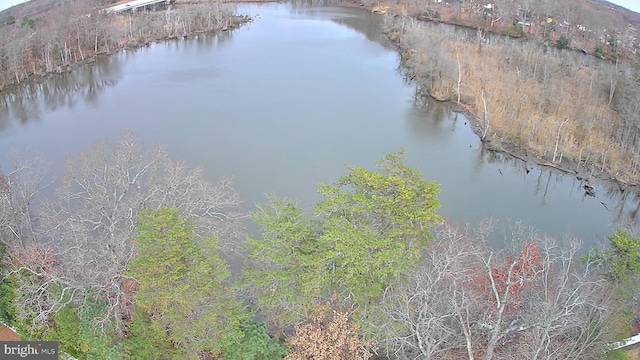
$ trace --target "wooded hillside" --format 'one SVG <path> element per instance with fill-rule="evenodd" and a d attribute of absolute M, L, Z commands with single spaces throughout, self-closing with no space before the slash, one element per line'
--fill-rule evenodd
<path fill-rule="evenodd" d="M 108 54 L 126 47 L 135 47 L 144 45 L 153 40 L 182 37 L 197 32 L 227 29 L 236 25 L 246 19 L 234 18 L 232 9 L 216 1 L 207 1 L 188 6 L 174 8 L 163 12 L 145 11 L 129 12 L 122 14 L 108 14 L 102 11 L 103 1 L 88 1 L 70 0 L 63 2 L 47 2 L 48 6 L 28 3 L 19 11 L 13 9 L 0 17 L 0 89 L 5 86 L 18 83 L 34 75 L 40 76 L 50 73 L 67 71 L 72 65 L 86 61 L 97 55 Z M 10 15 L 14 14 L 34 14 L 32 15 Z"/>

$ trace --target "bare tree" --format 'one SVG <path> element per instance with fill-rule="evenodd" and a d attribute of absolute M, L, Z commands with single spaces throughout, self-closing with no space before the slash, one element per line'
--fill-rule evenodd
<path fill-rule="evenodd" d="M 107 303 L 107 310 L 96 323 L 114 325 L 122 332 L 124 320 L 128 318 L 132 300 L 125 288 L 131 280 L 125 274 L 127 265 L 135 254 L 132 239 L 136 234 L 136 222 L 142 209 L 157 209 L 163 206 L 177 208 L 181 216 L 193 219 L 198 237 L 218 236 L 222 248 L 228 254 L 237 248 L 243 231 L 241 220 L 244 215 L 239 209 L 240 200 L 229 179 L 222 179 L 216 183 L 207 182 L 201 168 L 195 168 L 183 162 L 173 162 L 162 148 L 144 149 L 134 135 L 128 134 L 114 143 L 99 143 L 89 150 L 68 159 L 60 187 L 51 200 L 46 202 L 42 213 L 43 220 L 38 233 L 45 252 L 51 251 L 56 262 L 44 274 L 41 267 L 37 269 L 29 268 L 29 262 L 20 263 L 20 268 L 25 269 L 42 281 L 32 284 L 32 279 L 26 279 L 25 295 L 30 301 L 46 304 L 35 307 L 37 313 L 29 315 L 38 322 L 45 322 L 48 316 L 66 303 L 73 302 L 80 303 L 89 295 Z M 217 250 L 208 248 L 202 243 L 205 254 Z"/>
<path fill-rule="evenodd" d="M 581 248 L 581 242 L 571 241 L 568 249 L 560 247 L 553 239 L 545 239 L 541 244 L 541 271 L 538 277 L 538 286 L 529 292 L 523 323 L 528 324 L 529 329 L 522 334 L 524 341 L 518 342 L 523 355 L 532 359 L 577 359 L 600 358 L 599 350 L 605 349 L 608 339 L 607 326 L 601 326 L 608 321 L 612 307 L 609 302 L 608 289 L 604 279 L 596 277 L 594 263 L 588 263 L 583 266 L 578 265 L 578 255 Z"/>
<path fill-rule="evenodd" d="M 489 117 L 487 109 L 487 103 L 485 95 L 484 88 L 482 88 L 481 93 L 482 100 L 483 106 L 483 116 L 484 120 L 483 125 L 484 127 L 481 138 L 482 141 L 485 141 L 487 133 L 489 129 L 490 125 L 489 121 Z"/>
<path fill-rule="evenodd" d="M 470 359 L 474 350 L 466 344 L 471 345 L 470 330 L 465 324 L 471 323 L 470 318 L 473 302 L 469 301 L 470 295 L 465 286 L 473 279 L 472 264 L 477 262 L 475 255 L 477 250 L 466 241 L 466 235 L 464 230 L 445 224 L 436 229 L 437 242 L 428 252 L 423 263 L 412 274 L 408 284 L 398 286 L 386 296 L 385 301 L 387 305 L 385 312 L 392 321 L 384 323 L 383 328 L 388 334 L 384 347 L 388 356 L 400 359 L 434 359 L 445 358 L 449 353 L 469 348 Z M 465 335 L 463 338 L 460 331 Z"/>
<path fill-rule="evenodd" d="M 438 230 L 436 244 L 426 251 L 425 261 L 411 274 L 411 282 L 392 289 L 386 298 L 388 322 L 385 326 L 388 335 L 384 346 L 388 354 L 400 359 L 482 358 L 487 359 L 565 359 L 570 358 L 593 359 L 599 358 L 610 340 L 609 334 L 612 306 L 604 280 L 596 278 L 597 273 L 591 263 L 576 264 L 576 255 L 580 248 L 580 243 L 571 243 L 568 250 L 561 248 L 554 240 L 531 231 L 517 223 L 508 235 L 511 246 L 499 251 L 493 250 L 482 240 L 484 236 L 475 237 L 467 230 L 445 225 Z"/>
<path fill-rule="evenodd" d="M 13 168 L 4 175 L 0 174 L 0 242 L 10 249 L 19 248 L 25 248 L 35 243 L 34 222 L 34 198 L 51 183 L 45 180 L 45 166 L 37 159 L 28 155 L 23 156 L 12 154 Z"/>

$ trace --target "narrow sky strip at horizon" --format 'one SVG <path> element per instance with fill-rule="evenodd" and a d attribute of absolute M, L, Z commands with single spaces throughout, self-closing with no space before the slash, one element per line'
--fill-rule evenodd
<path fill-rule="evenodd" d="M 637 13 L 640 13 L 640 0 L 607 0 L 610 2 L 615 4 L 626 8 Z"/>
<path fill-rule="evenodd" d="M 612 3 L 626 8 L 637 13 L 640 13 L 640 0 L 607 0 Z M 26 0 L 0 0 L 0 12 L 8 8 L 13 6 L 28 1 Z"/>
<path fill-rule="evenodd" d="M 0 0 L 0 11 L 2 11 L 13 6 L 27 1 L 25 0 Z"/>

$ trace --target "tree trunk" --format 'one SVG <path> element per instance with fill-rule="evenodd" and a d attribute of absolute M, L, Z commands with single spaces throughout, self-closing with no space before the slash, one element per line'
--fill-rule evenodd
<path fill-rule="evenodd" d="M 487 107 L 486 100 L 484 93 L 484 89 L 482 89 L 482 98 L 484 109 L 484 119 L 485 127 L 481 140 L 484 141 L 486 137 L 486 135 L 489 129 L 490 124 L 489 123 L 489 119 L 487 111 Z"/>
<path fill-rule="evenodd" d="M 555 147 L 552 160 L 552 163 L 555 163 L 558 147 L 561 133 L 562 126 L 569 120 L 567 119 L 560 124 L 558 131 L 556 139 Z"/>

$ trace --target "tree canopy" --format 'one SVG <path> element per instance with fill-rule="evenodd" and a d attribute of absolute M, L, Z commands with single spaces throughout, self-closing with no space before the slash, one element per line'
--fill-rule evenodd
<path fill-rule="evenodd" d="M 95 297 L 108 302 L 103 320 L 115 321 L 117 331 L 123 335 L 126 320 L 131 318 L 130 307 L 133 300 L 126 290 L 124 273 L 134 254 L 133 238 L 137 236 L 136 224 L 142 211 L 146 209 L 156 210 L 163 207 L 176 208 L 180 216 L 191 218 L 196 236 L 201 239 L 214 234 L 219 241 L 215 249 L 201 248 L 208 255 L 214 256 L 217 251 L 232 253 L 244 237 L 243 220 L 245 215 L 240 208 L 240 199 L 227 177 L 213 183 L 205 178 L 203 169 L 181 161 L 173 161 L 162 147 L 145 148 L 135 134 L 126 133 L 114 142 L 100 142 L 76 155 L 69 157 L 58 187 L 37 212 L 38 223 L 30 223 L 30 217 L 22 216 L 30 225 L 13 228 L 35 229 L 35 240 L 11 247 L 12 270 L 18 268 L 26 270 L 14 273 L 18 278 L 20 310 L 22 319 L 34 319 L 34 326 L 46 325 L 49 316 L 68 303 L 83 304 L 86 297 Z M 23 196 L 13 196 L 9 200 L 24 204 Z M 16 183 L 15 189 L 37 189 L 36 185 L 18 187 Z M 29 207 L 25 205 L 21 213 L 29 214 Z M 69 296 L 50 296 L 61 292 Z M 21 244 L 17 239 L 11 244 Z M 23 176 L 15 176 L 16 182 Z M 24 176 L 34 173 L 25 171 Z"/>
<path fill-rule="evenodd" d="M 309 219 L 292 200 L 269 196 L 269 204 L 259 206 L 252 218 L 263 227 L 262 239 L 249 239 L 251 267 L 246 273 L 245 281 L 255 291 L 260 307 L 273 316 L 276 322 L 297 323 L 311 306 L 326 298 L 334 291 L 348 298 L 363 311 L 378 298 L 390 284 L 401 280 L 407 271 L 418 262 L 421 252 L 431 241 L 430 227 L 442 221 L 437 211 L 440 205 L 437 196 L 440 188 L 435 183 L 426 181 L 419 172 L 403 164 L 403 152 L 388 155 L 378 162 L 379 171 L 370 171 L 360 167 L 351 167 L 349 173 L 332 184 L 320 184 L 317 191 L 324 197 L 316 206 L 315 217 Z"/>
<path fill-rule="evenodd" d="M 609 246 L 576 262 L 581 243 L 564 244 L 518 225 L 508 234 L 511 246 L 495 250 L 486 244 L 495 223 L 488 221 L 473 229 L 443 222 L 437 212 L 439 187 L 403 163 L 403 152 L 384 156 L 373 171 L 355 166 L 333 183 L 317 185 L 320 198 L 312 214 L 305 213 L 295 201 L 273 195 L 251 215 L 262 228 L 262 237 L 248 239 L 248 260 L 242 286 L 247 293 L 237 297 L 225 255 L 239 245 L 243 226 L 238 197 L 225 180 L 211 184 L 202 177 L 202 170 L 169 159 L 162 149 L 143 151 L 130 136 L 113 145 L 101 144 L 69 161 L 61 186 L 41 208 L 31 208 L 31 200 L 41 187 L 43 175 L 27 166 L 0 178 L 0 272 L 0 317 L 21 332 L 25 339 L 60 340 L 62 350 L 78 358 L 203 359 L 267 359 L 292 358 L 363 359 L 382 351 L 394 359 L 437 358 L 493 359 L 508 356 L 522 358 L 600 358 L 609 345 L 628 335 L 640 268 L 640 241 L 632 231 L 620 230 L 609 237 Z M 270 325 L 252 323 L 252 309 Z M 42 221 L 34 228 L 31 215 Z"/>
<path fill-rule="evenodd" d="M 523 239 L 513 239 L 513 246 L 498 250 L 493 249 L 467 229 L 446 224 L 436 230 L 437 240 L 426 252 L 423 260 L 411 273 L 409 283 L 396 285 L 385 294 L 385 317 L 380 320 L 381 340 L 388 355 L 395 359 L 440 359 L 445 358 L 490 359 L 601 359 L 603 351 L 613 339 L 612 318 L 616 305 L 606 284 L 592 269 L 593 263 L 577 264 L 579 245 L 575 242 L 563 247 L 554 240 L 535 233 L 526 234 Z"/>
<path fill-rule="evenodd" d="M 128 272 L 139 284 L 136 295 L 136 305 L 148 313 L 153 326 L 167 334 L 168 338 L 182 350 L 182 355 L 187 358 L 198 358 L 198 354 L 204 352 L 216 354 L 242 337 L 241 324 L 248 320 L 237 300 L 224 284 L 230 274 L 225 262 L 215 255 L 206 256 L 200 245 L 195 242 L 196 235 L 193 223 L 180 217 L 176 209 L 161 208 L 156 211 L 145 211 L 141 213 L 138 226 L 139 235 L 134 239 L 138 256 L 129 264 Z M 216 238 L 206 238 L 200 241 L 208 248 L 216 248 Z"/>

